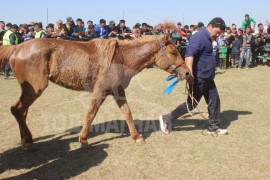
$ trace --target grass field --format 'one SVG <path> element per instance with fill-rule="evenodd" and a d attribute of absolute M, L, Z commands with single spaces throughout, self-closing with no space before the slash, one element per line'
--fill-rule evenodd
<path fill-rule="evenodd" d="M 187 98 L 184 94 L 185 83 L 181 82 L 169 97 L 161 93 L 168 83 L 164 79 L 169 74 L 157 69 L 148 69 L 136 76 L 127 90 L 127 96 L 137 127 L 142 135 L 146 138 L 145 146 L 137 146 L 129 136 L 123 116 L 113 99 L 109 96 L 100 110 L 94 122 L 93 131 L 89 133 L 89 146 L 81 149 L 78 140 L 78 132 L 84 122 L 87 108 L 91 98 L 91 94 L 83 92 L 78 92 L 65 89 L 51 83 L 40 98 L 30 108 L 27 121 L 33 135 L 37 152 L 24 152 L 20 147 L 19 129 L 16 121 L 9 111 L 10 107 L 19 97 L 20 89 L 15 79 L 9 80 L 0 79 L 0 112 L 1 116 L 0 127 L 0 179 L 8 178 L 15 179 L 151 179 L 270 179 L 270 89 L 270 69 L 264 65 L 248 70 L 240 70 L 230 69 L 225 71 L 217 70 L 216 82 L 221 99 L 221 127 L 229 130 L 230 135 L 214 137 L 201 135 L 201 131 L 208 126 L 208 121 L 203 119 L 198 113 L 192 117 L 188 115 L 180 118 L 174 122 L 172 134 L 164 135 L 159 131 L 158 118 L 160 114 L 167 113 Z M 207 107 L 203 99 L 198 106 L 206 113 Z"/>

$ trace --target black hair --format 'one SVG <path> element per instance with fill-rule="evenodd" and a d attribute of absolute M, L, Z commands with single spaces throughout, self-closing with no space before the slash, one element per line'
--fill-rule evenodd
<path fill-rule="evenodd" d="M 42 25 L 39 23 L 34 23 L 34 26 L 37 26 L 38 28 L 42 28 Z"/>
<path fill-rule="evenodd" d="M 194 25 L 190 25 L 190 29 L 191 28 L 193 27 L 194 29 Z"/>
<path fill-rule="evenodd" d="M 264 24 L 260 23 L 259 22 L 258 27 Z"/>
<path fill-rule="evenodd" d="M 78 21 L 83 22 L 81 18 L 79 18 L 75 21 L 78 22 L 80 22 Z"/>
<path fill-rule="evenodd" d="M 90 21 L 92 25 L 93 23 L 93 21 L 89 20 L 88 19 L 87 23 L 87 25 Z"/>
<path fill-rule="evenodd" d="M 226 27 L 225 21 L 221 18 L 219 17 L 217 17 L 213 19 L 209 22 L 208 26 L 211 25 L 213 26 L 211 27 L 218 28 L 219 28 L 224 31 Z"/>
<path fill-rule="evenodd" d="M 4 21 L 0 21 L 0 23 L 3 23 L 5 27 L 5 22 Z"/>

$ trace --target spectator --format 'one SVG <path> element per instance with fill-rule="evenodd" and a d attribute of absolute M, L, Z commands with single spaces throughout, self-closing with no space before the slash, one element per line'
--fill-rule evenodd
<path fill-rule="evenodd" d="M 249 26 L 251 27 L 251 23 L 253 23 L 253 28 L 250 30 L 255 30 L 256 22 L 254 19 L 247 14 L 246 13 L 245 18 L 242 23 L 242 30 L 243 28 L 244 32 L 248 25 Z"/>
<path fill-rule="evenodd" d="M 114 38 L 118 36 L 118 28 L 119 27 L 115 26 L 115 23 L 112 19 L 109 23 L 109 35 L 107 36 Z"/>
<path fill-rule="evenodd" d="M 88 19 L 87 23 L 88 28 L 90 25 L 93 25 L 93 21 L 89 20 Z"/>
<path fill-rule="evenodd" d="M 190 28 L 189 29 L 191 33 L 194 31 L 194 25 L 190 25 Z"/>
<path fill-rule="evenodd" d="M 204 24 L 201 22 L 199 22 L 197 26 L 194 27 L 194 32 L 193 30 L 192 35 L 194 35 L 204 27 Z"/>
<path fill-rule="evenodd" d="M 147 23 L 142 23 L 141 32 L 142 35 L 147 35 L 149 32 L 147 28 Z"/>
<path fill-rule="evenodd" d="M 106 21 L 103 19 L 101 19 L 100 22 L 100 24 L 95 27 L 95 31 L 97 35 L 97 37 L 102 38 L 108 38 L 109 32 L 110 30 L 108 26 L 106 26 Z"/>
<path fill-rule="evenodd" d="M 264 28 L 263 24 L 261 23 L 258 24 L 258 30 L 254 33 L 258 36 L 266 36 L 267 34 L 267 28 Z"/>
<path fill-rule="evenodd" d="M 140 29 L 141 25 L 140 23 L 136 23 L 132 31 L 133 37 L 137 37 L 136 38 L 140 37 L 141 33 L 141 27 Z M 157 28 L 157 33 L 159 31 Z"/>
<path fill-rule="evenodd" d="M 270 31 L 270 23 L 269 22 L 267 29 L 267 33 L 269 37 Z"/>
<path fill-rule="evenodd" d="M 47 38 L 57 38 L 57 36 L 55 32 L 54 31 L 54 26 L 51 24 L 49 24 L 46 28 Z"/>
<path fill-rule="evenodd" d="M 71 38 L 72 35 L 74 31 L 75 27 L 74 21 L 73 21 L 72 17 L 67 17 L 66 20 L 67 21 L 65 25 L 64 23 L 64 29 L 69 40 L 70 37 Z"/>
<path fill-rule="evenodd" d="M 32 21 L 30 21 L 28 25 L 28 34 L 29 38 L 33 39 L 35 36 L 34 26 L 34 22 Z"/>
<path fill-rule="evenodd" d="M 237 29 L 235 28 L 233 28 L 231 34 L 232 32 L 232 36 L 236 37 L 234 36 L 237 35 Z"/>
<path fill-rule="evenodd" d="M 231 29 L 237 29 L 237 28 L 235 23 L 233 23 L 231 27 Z"/>
<path fill-rule="evenodd" d="M 27 24 L 23 24 L 20 28 L 21 34 L 22 32 L 22 37 L 24 42 L 28 41 L 32 39 L 32 37 L 33 36 L 29 35 L 29 28 Z"/>
<path fill-rule="evenodd" d="M 26 24 L 21 24 L 19 27 L 19 29 L 16 34 L 18 38 L 18 44 L 19 44 L 24 42 L 24 36 L 26 32 L 27 34 L 27 28 L 28 28 Z"/>
<path fill-rule="evenodd" d="M 241 42 L 239 38 L 239 35 L 235 35 L 235 39 L 232 43 L 231 45 L 232 49 L 231 56 L 232 62 L 232 66 L 236 68 L 237 68 L 237 67 L 239 63 L 240 56 L 241 50 L 241 46 L 242 46 Z"/>
<path fill-rule="evenodd" d="M 95 31 L 95 26 L 93 25 L 89 25 L 88 28 L 88 32 L 87 30 L 86 36 L 88 39 L 89 40 L 90 40 L 97 37 L 97 35 Z"/>
<path fill-rule="evenodd" d="M 82 19 L 78 18 L 76 21 L 76 25 L 77 24 L 74 28 L 74 30 L 72 36 L 72 37 L 77 38 L 79 38 L 81 41 L 85 35 L 85 26 L 84 28 Z"/>
<path fill-rule="evenodd" d="M 183 31 L 181 22 L 178 22 L 177 25 L 177 31 L 179 36 L 182 36 L 180 37 L 186 36 L 186 33 Z"/>
<path fill-rule="evenodd" d="M 58 39 L 59 38 L 66 39 L 67 38 L 67 34 L 64 27 L 63 22 L 62 20 L 58 20 L 56 25 L 54 31 Z"/>
<path fill-rule="evenodd" d="M 125 22 L 125 20 L 120 20 L 120 21 L 117 27 L 118 27 L 120 37 L 121 36 L 126 37 L 131 35 L 131 29 L 128 27 L 126 27 Z"/>
<path fill-rule="evenodd" d="M 7 23 L 6 25 L 6 29 L 7 31 L 11 29 L 12 25 L 11 23 Z"/>
<path fill-rule="evenodd" d="M 226 43 L 227 47 L 227 51 L 226 62 L 227 63 L 226 66 L 227 67 L 230 65 L 232 65 L 231 61 L 230 63 L 231 49 L 231 45 L 235 38 L 234 37 L 232 34 L 231 28 L 230 27 L 226 27 L 226 37 L 225 35 L 227 42 L 226 40 L 227 45 Z"/>
<path fill-rule="evenodd" d="M 2 45 L 3 37 L 6 31 L 5 30 L 5 25 L 4 21 L 0 21 L 0 47 Z"/>
<path fill-rule="evenodd" d="M 242 52 L 241 56 L 242 56 L 245 61 L 246 64 L 245 65 L 246 69 L 249 69 L 250 58 L 251 52 L 251 47 L 254 42 L 254 37 L 251 33 L 251 29 L 250 26 L 247 26 L 246 31 L 245 29 L 245 34 L 243 35 Z M 239 61 L 239 66 L 237 67 L 241 68 L 242 64 L 242 59 L 241 57 Z"/>
<path fill-rule="evenodd" d="M 218 52 L 219 54 L 220 63 L 219 61 L 220 69 L 221 69 L 225 68 L 226 70 L 227 65 L 226 67 L 226 63 L 227 49 L 226 42 L 227 41 L 223 40 L 221 41 L 221 45 Z"/>
<path fill-rule="evenodd" d="M 256 40 L 255 38 L 255 42 L 253 48 L 252 60 L 252 64 L 256 66 L 260 64 L 261 63 L 263 62 L 256 56 L 260 56 L 264 55 L 264 44 L 262 36 L 258 36 Z"/>
<path fill-rule="evenodd" d="M 10 30 L 9 30 L 4 34 L 3 41 L 3 45 L 14 45 L 18 44 L 18 38 L 16 34 L 18 30 L 18 26 L 15 24 L 11 26 Z M 5 67 L 5 79 L 8 79 L 9 75 L 11 70 L 10 63 L 8 62 Z"/>
<path fill-rule="evenodd" d="M 217 58 L 216 59 L 217 54 L 217 44 L 216 39 L 212 39 L 212 44 L 214 56 L 215 56 L 216 60 L 217 62 Z"/>
<path fill-rule="evenodd" d="M 34 26 L 35 34 L 35 38 L 46 38 L 47 37 L 46 32 L 46 31 L 42 29 L 42 24 L 40 23 L 35 23 Z"/>

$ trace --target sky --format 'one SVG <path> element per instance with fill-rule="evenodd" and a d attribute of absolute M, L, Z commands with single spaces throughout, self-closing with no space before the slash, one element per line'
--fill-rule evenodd
<path fill-rule="evenodd" d="M 257 23 L 262 22 L 264 25 L 267 19 L 270 21 L 270 0 L 264 0 L 259 2 L 248 0 L 230 0 L 220 1 L 206 0 L 202 1 L 198 0 L 187 1 L 177 0 L 138 0 L 134 1 L 124 0 L 104 0 L 100 1 L 96 0 L 53 0 L 39 1 L 29 0 L 22 2 L 15 0 L 0 0 L 0 20 L 13 23 L 20 24 L 27 23 L 31 21 L 38 22 L 42 22 L 45 26 L 47 23 L 47 7 L 49 23 L 55 23 L 59 19 L 66 21 L 66 17 L 70 16 L 75 20 L 81 17 L 84 21 L 91 20 L 96 24 L 98 24 L 101 18 L 107 20 L 107 24 L 111 19 L 118 23 L 120 19 L 125 19 L 127 26 L 131 27 L 137 22 L 141 23 L 145 22 L 153 26 L 166 20 L 176 22 L 174 23 L 181 22 L 186 25 L 194 24 L 198 22 L 202 22 L 206 25 L 213 17 L 220 17 L 224 19 L 227 26 L 231 26 L 232 23 L 236 23 L 238 28 L 240 26 L 245 14 L 248 14 L 255 19 Z"/>

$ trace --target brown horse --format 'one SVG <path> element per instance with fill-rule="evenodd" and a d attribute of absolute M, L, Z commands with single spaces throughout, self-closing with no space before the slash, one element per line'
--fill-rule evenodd
<path fill-rule="evenodd" d="M 26 124 L 26 119 L 28 110 L 31 105 L 42 93 L 48 85 L 49 80 L 61 86 L 74 90 L 94 92 L 89 110 L 86 115 L 86 120 L 80 134 L 79 140 L 82 145 L 87 144 L 87 136 L 89 128 L 95 117 L 98 110 L 105 99 L 108 95 L 112 95 L 125 116 L 130 131 L 131 137 L 138 143 L 145 141 L 138 133 L 134 125 L 132 115 L 125 96 L 125 90 L 128 86 L 132 77 L 142 70 L 150 65 L 156 65 L 160 68 L 172 74 L 176 74 L 180 80 L 186 79 L 189 75 L 189 71 L 174 44 L 172 44 L 169 33 L 157 38 L 151 36 L 147 37 L 143 37 L 133 40 L 122 40 L 110 39 L 112 40 L 97 39 L 87 42 L 72 42 L 63 40 L 49 39 L 36 39 L 17 46 L 4 46 L 0 47 L 0 63 L 2 69 L 8 60 L 9 61 L 22 90 L 20 98 L 11 108 L 11 112 L 15 117 L 19 125 L 22 143 L 23 148 L 29 148 L 33 142 L 31 133 Z"/>

